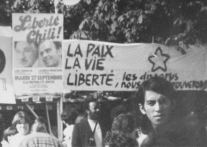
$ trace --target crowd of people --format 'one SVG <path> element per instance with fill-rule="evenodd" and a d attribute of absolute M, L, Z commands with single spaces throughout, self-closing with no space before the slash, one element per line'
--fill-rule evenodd
<path fill-rule="evenodd" d="M 3 123 L 4 124 L 2 116 L 0 116 L 0 133 L 2 142 L 1 143 L 2 147 L 175 147 L 203 147 L 207 146 L 206 140 L 206 135 L 205 131 L 195 132 L 197 133 L 192 132 L 193 128 L 185 123 L 182 123 L 183 120 L 176 116 L 176 103 L 175 99 L 177 95 L 171 83 L 160 77 L 153 77 L 142 83 L 137 92 L 136 97 L 133 103 L 139 111 L 139 113 L 134 113 L 128 110 L 122 105 L 116 107 L 111 110 L 111 116 L 112 122 L 110 130 L 100 121 L 101 119 L 100 110 L 101 112 L 100 102 L 94 98 L 86 99 L 84 106 L 85 114 L 81 114 L 77 109 L 72 107 L 65 109 L 61 115 L 62 122 L 66 126 L 63 132 L 64 140 L 59 140 L 48 133 L 44 118 L 40 117 L 35 120 L 33 124 L 32 124 L 29 116 L 24 111 L 20 111 L 15 115 L 9 128 L 4 129 Z M 141 120 L 136 120 L 134 115 L 140 115 Z"/>

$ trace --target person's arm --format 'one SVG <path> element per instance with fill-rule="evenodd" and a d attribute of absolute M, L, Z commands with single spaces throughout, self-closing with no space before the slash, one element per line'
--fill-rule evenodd
<path fill-rule="evenodd" d="M 79 129 L 78 124 L 75 124 L 72 135 L 72 147 L 82 147 L 81 142 L 81 138 L 80 127 Z"/>

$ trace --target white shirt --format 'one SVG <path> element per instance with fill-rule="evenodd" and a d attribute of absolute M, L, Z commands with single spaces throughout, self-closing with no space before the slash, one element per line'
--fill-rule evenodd
<path fill-rule="evenodd" d="M 143 141 L 147 136 L 146 134 L 141 133 L 140 135 L 139 133 L 139 138 L 137 139 L 138 143 L 138 146 L 140 147 Z"/>
<path fill-rule="evenodd" d="M 2 147 L 10 147 L 10 145 L 6 140 L 2 140 L 1 145 L 2 143 Z"/>
<path fill-rule="evenodd" d="M 71 144 L 72 138 L 72 134 L 74 127 L 74 125 L 67 125 L 67 126 L 63 132 L 64 136 L 64 140 L 63 144 L 66 144 L 68 146 L 66 147 L 71 147 L 72 145 Z"/>
<path fill-rule="evenodd" d="M 28 136 L 26 135 L 22 135 L 18 133 L 19 134 L 14 134 L 16 135 L 12 136 L 9 142 L 11 147 L 18 147 L 23 140 Z"/>
<path fill-rule="evenodd" d="M 96 143 L 96 147 L 103 147 L 102 138 L 102 134 L 101 129 L 99 123 L 98 123 L 96 127 L 95 133 L 94 134 L 94 138 Z M 96 124 L 96 121 L 95 121 L 88 119 L 88 121 L 92 131 L 92 133 L 94 129 Z"/>

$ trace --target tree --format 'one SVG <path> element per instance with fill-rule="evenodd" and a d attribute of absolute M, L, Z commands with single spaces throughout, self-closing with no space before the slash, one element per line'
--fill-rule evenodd
<path fill-rule="evenodd" d="M 183 44 L 189 45 L 190 44 L 203 44 L 207 42 L 207 4 L 206 0 L 129 0 L 82 0 L 77 5 L 71 6 L 65 6 L 61 0 L 60 0 L 58 6 L 58 12 L 64 14 L 64 38 L 95 40 L 119 43 L 136 43 L 140 42 L 149 43 L 153 42 L 170 45 Z M 1 20 L 0 25 L 11 25 L 11 13 L 15 12 L 16 13 L 55 13 L 54 0 L 4 0 L 4 2 L 0 4 L 0 18 Z"/>
<path fill-rule="evenodd" d="M 120 43 L 128 43 L 143 42 L 148 43 L 153 42 L 171 45 L 186 44 L 186 45 L 199 43 L 200 44 L 206 43 L 207 39 L 207 19 L 207 6 L 206 1 L 202 0 L 167 0 L 169 1 L 161 0 L 92 0 L 82 0 L 80 3 L 74 6 L 65 6 L 60 4 L 59 11 L 60 13 L 64 13 L 65 19 L 65 38 L 70 38 L 96 40 Z"/>

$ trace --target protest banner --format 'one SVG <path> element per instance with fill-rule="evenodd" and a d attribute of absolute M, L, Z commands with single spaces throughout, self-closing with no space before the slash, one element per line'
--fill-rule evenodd
<path fill-rule="evenodd" d="M 184 90 L 207 90 L 207 51 L 206 47 L 200 46 L 199 47 L 193 46 L 186 50 L 186 54 L 183 54 L 174 47 L 168 47 L 158 44 L 120 44 L 101 42 L 89 41 L 71 40 L 69 41 L 64 41 L 63 46 L 65 57 L 64 70 L 64 90 L 70 89 L 71 90 L 87 90 L 110 91 L 132 91 L 137 89 L 143 81 L 155 76 L 160 76 L 173 83 L 175 89 Z"/>
<path fill-rule="evenodd" d="M 24 14 L 18 13 L 12 14 L 13 42 L 13 78 L 14 82 L 15 94 L 19 95 L 23 94 L 40 93 L 61 93 L 63 89 L 63 84 L 62 50 L 63 30 L 63 14 Z"/>
<path fill-rule="evenodd" d="M 2 37 L 1 35 L 0 40 L 1 44 L 0 45 L 0 103 L 3 104 L 14 104 L 16 103 L 14 95 L 14 92 L 12 78 L 12 38 L 10 37 Z"/>

